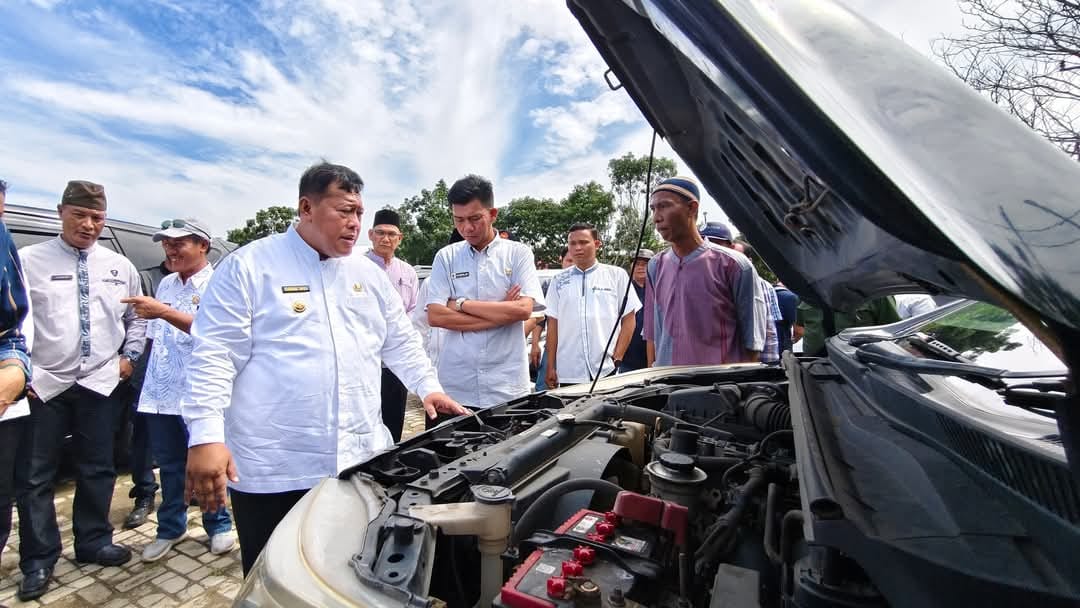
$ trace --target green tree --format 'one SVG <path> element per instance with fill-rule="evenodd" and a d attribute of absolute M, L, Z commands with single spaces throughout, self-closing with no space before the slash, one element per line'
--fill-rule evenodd
<path fill-rule="evenodd" d="M 617 200 L 618 209 L 616 215 L 615 228 L 606 248 L 605 261 L 621 265 L 628 262 L 640 234 L 643 210 L 647 193 L 659 182 L 676 174 L 677 168 L 675 161 L 665 157 L 657 157 L 653 159 L 652 182 L 646 185 L 646 180 L 649 174 L 649 156 L 637 156 L 628 152 L 624 156 L 611 159 L 608 164 L 608 174 L 612 190 Z M 649 218 L 641 246 L 657 251 L 663 246 L 655 230 L 651 218 Z"/>
<path fill-rule="evenodd" d="M 447 197 L 448 188 L 444 180 L 439 180 L 432 190 L 424 189 L 417 195 L 404 199 L 402 205 L 395 210 L 401 215 L 402 229 L 404 235 L 402 243 L 396 255 L 412 264 L 430 265 L 437 251 L 447 244 L 453 229 L 453 224 Z"/>
<path fill-rule="evenodd" d="M 227 231 L 228 240 L 239 245 L 243 245 L 260 238 L 272 234 L 285 232 L 295 221 L 298 215 L 296 207 L 280 206 L 272 206 L 258 211 L 254 219 L 248 219 L 244 227 Z"/>
<path fill-rule="evenodd" d="M 539 199 L 532 197 L 524 197 L 512 200 L 499 216 L 499 227 L 507 229 L 520 241 L 532 247 L 535 258 L 552 264 L 557 263 L 560 250 L 566 245 L 567 229 L 575 223 L 582 222 L 593 224 L 602 235 L 607 231 L 614 208 L 613 195 L 600 184 L 594 181 L 575 186 L 563 200 L 556 202 L 552 199 Z"/>

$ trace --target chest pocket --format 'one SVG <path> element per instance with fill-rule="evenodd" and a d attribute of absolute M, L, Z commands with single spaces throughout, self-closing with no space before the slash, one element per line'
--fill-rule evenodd
<path fill-rule="evenodd" d="M 282 293 L 280 288 L 274 287 L 278 290 L 263 307 L 256 307 L 254 318 L 255 323 L 263 324 L 268 330 L 267 334 L 271 336 L 289 336 L 300 335 L 308 324 L 316 322 L 316 302 L 310 292 L 296 293 Z"/>

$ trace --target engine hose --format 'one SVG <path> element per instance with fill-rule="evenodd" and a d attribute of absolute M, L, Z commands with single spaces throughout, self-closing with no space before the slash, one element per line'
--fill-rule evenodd
<path fill-rule="evenodd" d="M 793 590 L 793 575 L 791 567 L 793 547 L 792 529 L 796 524 L 801 528 L 805 518 L 802 510 L 793 510 L 786 513 L 782 521 L 780 545 L 782 570 L 781 589 L 782 597 L 791 597 Z"/>
<path fill-rule="evenodd" d="M 724 538 L 725 534 L 736 531 L 736 525 L 750 503 L 752 497 L 766 481 L 766 469 L 762 467 L 755 467 L 748 472 L 748 480 L 737 489 L 734 505 L 717 520 L 710 529 L 700 547 L 695 553 L 695 560 L 699 565 L 712 561 L 715 546 Z"/>
<path fill-rule="evenodd" d="M 550 517 L 555 501 L 571 492 L 583 490 L 592 490 L 605 493 L 610 493 L 613 499 L 623 488 L 607 480 L 582 478 L 563 481 L 551 487 L 538 497 L 521 516 L 514 527 L 509 544 L 514 547 L 524 535 L 532 532 L 543 517 Z"/>
<path fill-rule="evenodd" d="M 774 483 L 770 483 L 767 492 L 765 522 L 763 544 L 765 552 L 769 559 L 776 564 L 782 564 L 781 555 L 775 544 L 777 540 L 775 528 L 776 510 L 776 505 L 779 495 L 779 487 Z"/>
<path fill-rule="evenodd" d="M 748 465 L 754 460 L 760 458 L 764 455 L 764 449 L 768 442 L 778 436 L 793 436 L 793 431 L 789 429 L 785 429 L 772 432 L 765 436 L 758 444 L 757 448 L 754 453 L 743 459 L 735 465 L 730 467 L 725 471 L 721 480 L 721 485 L 726 487 L 731 476 L 740 471 Z"/>
<path fill-rule="evenodd" d="M 744 459 L 740 457 L 708 456 L 692 455 L 695 461 L 696 466 L 707 472 L 716 472 L 725 471 L 729 468 L 739 463 Z M 653 441 L 652 448 L 654 456 L 657 460 L 661 455 L 670 451 L 670 440 L 661 438 Z"/>

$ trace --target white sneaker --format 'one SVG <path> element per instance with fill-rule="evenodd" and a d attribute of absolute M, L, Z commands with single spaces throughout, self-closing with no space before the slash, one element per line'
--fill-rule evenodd
<path fill-rule="evenodd" d="M 235 537 L 230 531 L 211 535 L 210 542 L 210 552 L 215 555 L 220 555 L 231 551 L 235 544 Z"/>
<path fill-rule="evenodd" d="M 168 553 L 172 547 L 186 538 L 186 532 L 174 539 L 164 539 L 158 538 L 143 548 L 141 559 L 144 562 L 154 562 L 160 559 Z"/>

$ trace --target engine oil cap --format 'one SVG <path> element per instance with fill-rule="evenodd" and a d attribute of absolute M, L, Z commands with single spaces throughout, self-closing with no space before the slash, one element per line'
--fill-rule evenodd
<path fill-rule="evenodd" d="M 514 495 L 510 489 L 502 486 L 488 485 L 477 485 L 472 487 L 472 493 L 477 503 L 491 505 L 505 504 L 514 501 Z"/>
<path fill-rule="evenodd" d="M 693 457 L 689 455 L 672 452 L 666 452 L 661 455 L 659 459 L 661 464 L 670 470 L 682 473 L 687 473 L 692 472 L 695 466 L 695 461 Z"/>

